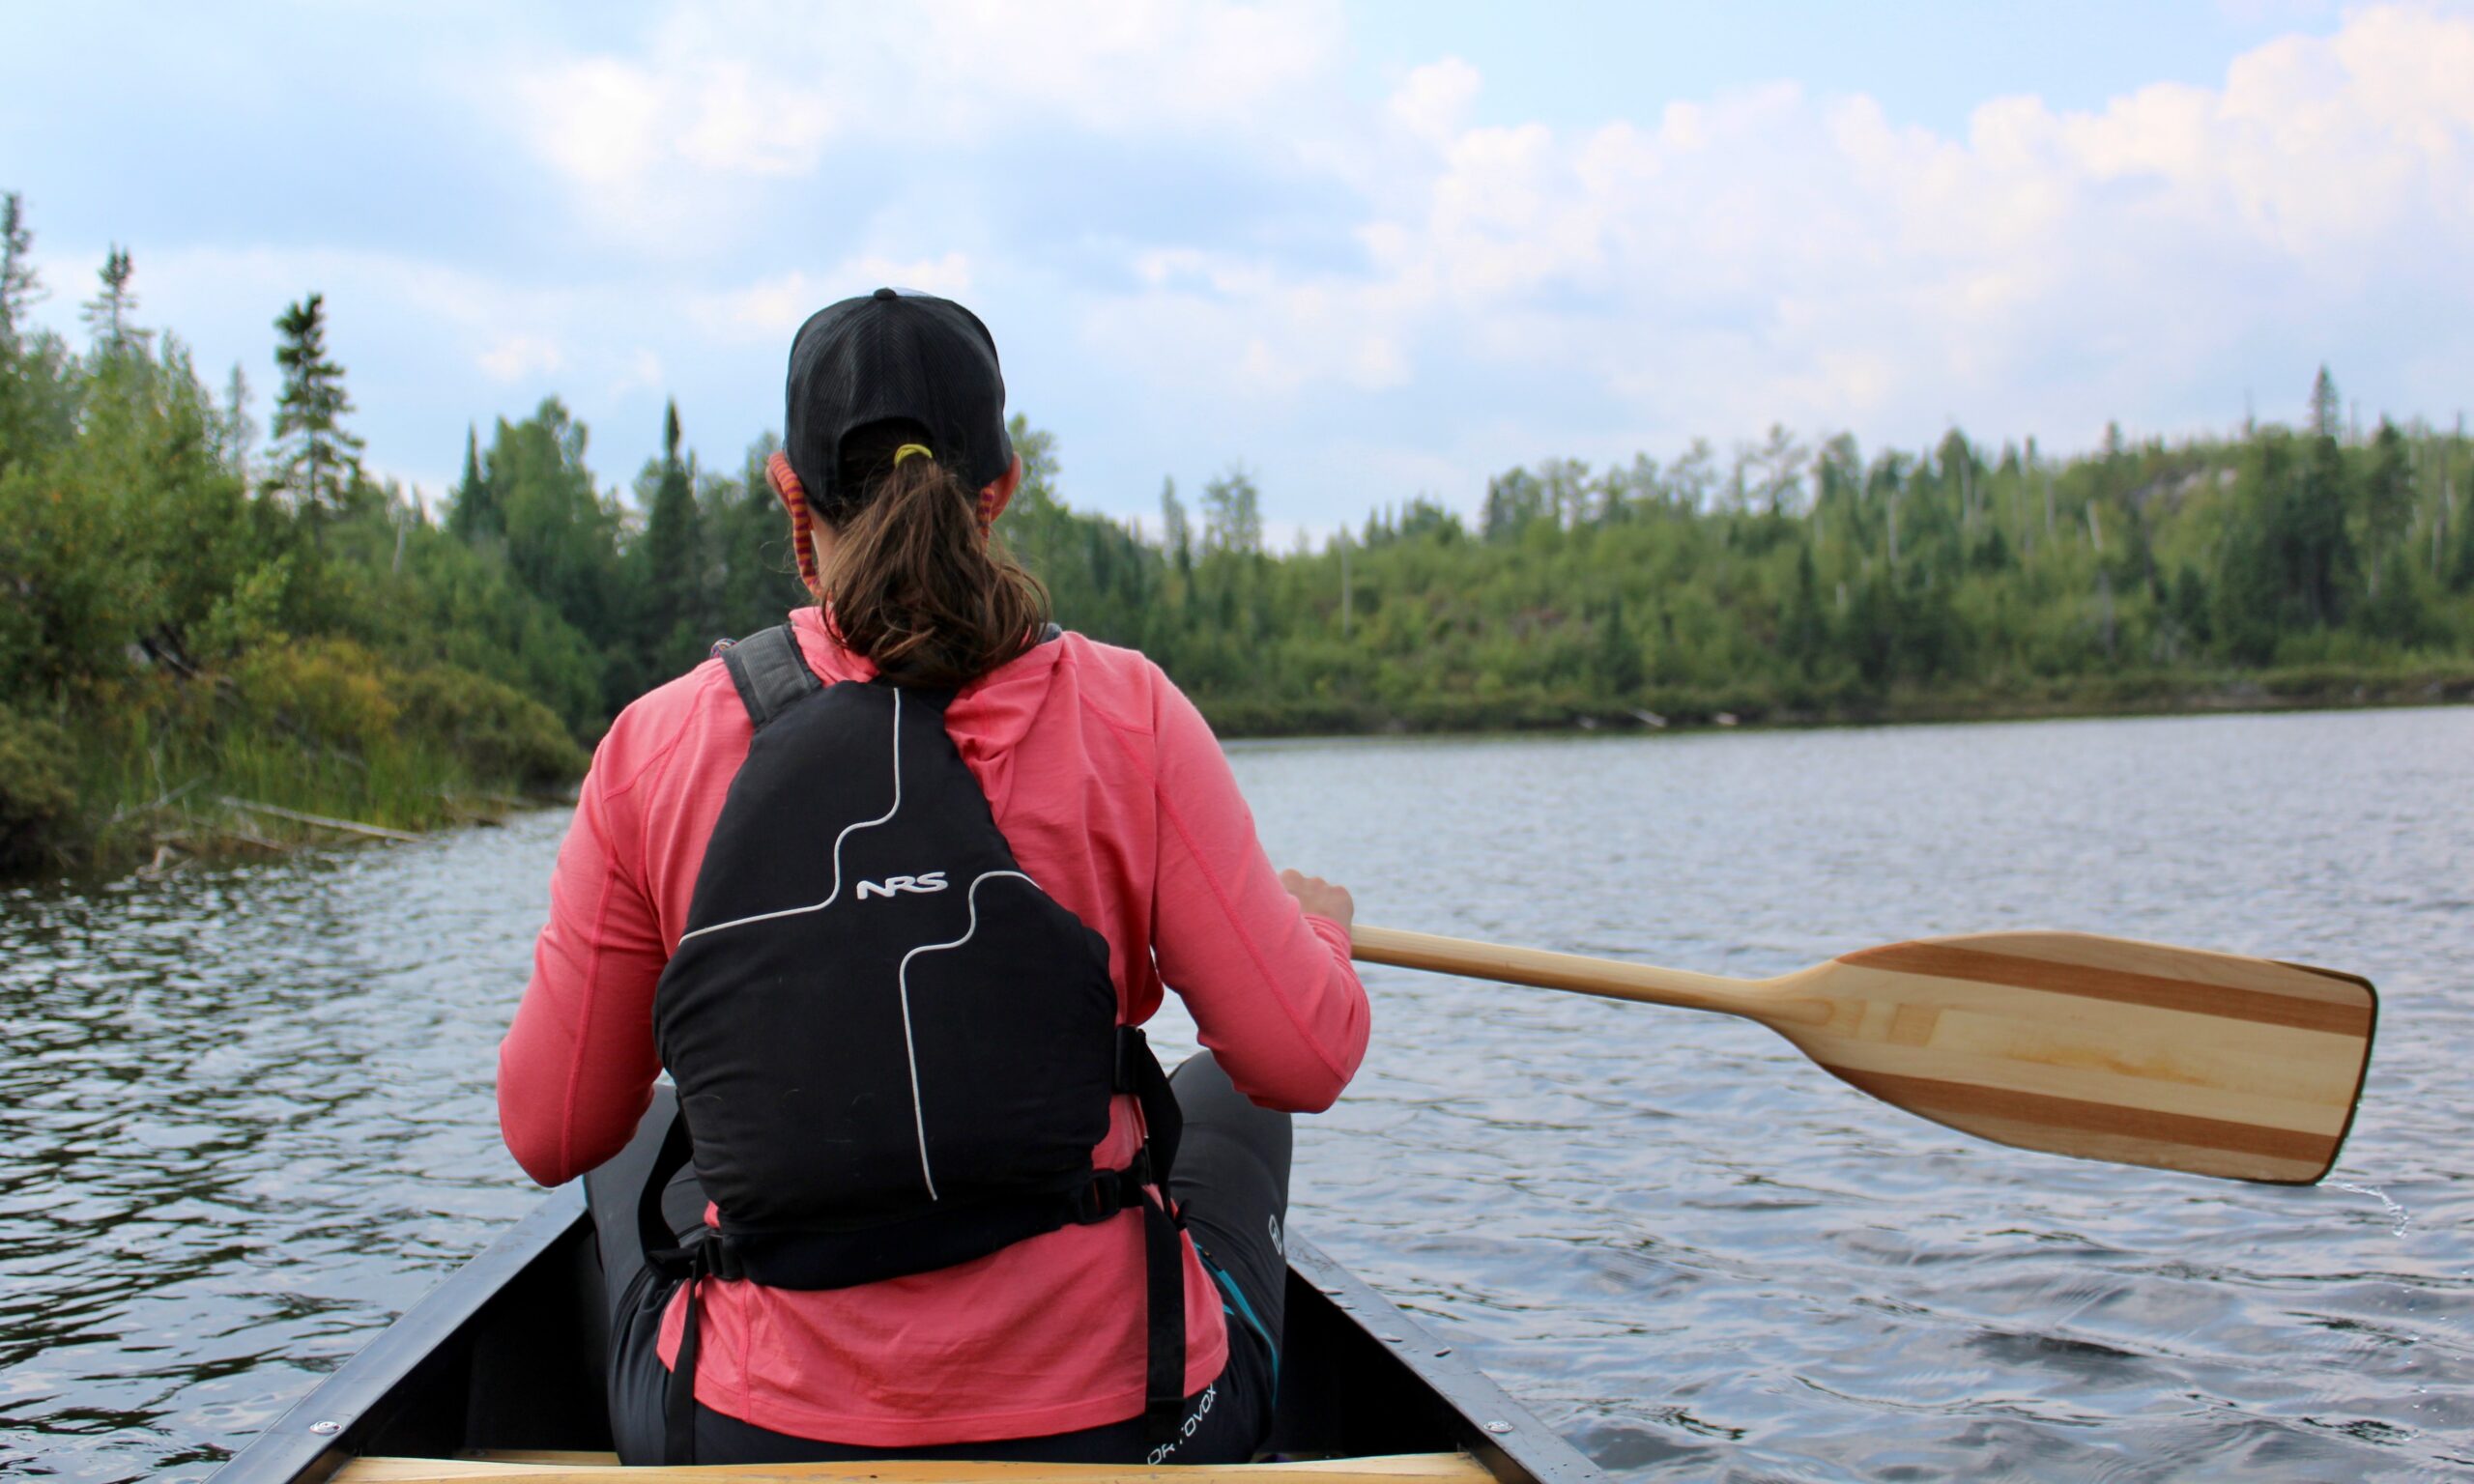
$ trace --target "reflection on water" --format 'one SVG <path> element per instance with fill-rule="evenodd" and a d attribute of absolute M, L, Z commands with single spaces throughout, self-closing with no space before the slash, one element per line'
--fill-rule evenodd
<path fill-rule="evenodd" d="M 1446 1332 L 1605 1466 L 1638 1479 L 2447 1477 L 2474 1466 L 2474 1203 L 2460 1187 L 2474 1120 L 2474 710 L 1708 736 L 1265 745 L 1231 750 L 1274 855 L 1350 882 L 1367 921 L 1746 975 L 1775 973 L 1877 940 L 2009 927 L 2077 928 L 2314 961 L 2369 975 L 2383 989 L 2381 1042 L 2355 1134 L 2332 1183 L 2308 1190 L 2247 1186 L 2000 1151 L 1869 1102 L 1755 1025 L 1376 968 L 1377 1047 L 1343 1104 L 1301 1128 L 1298 1220 L 1337 1255 Z M 539 815 L 503 829 L 138 885 L 0 896 L 0 1473 L 197 1478 L 534 1198 L 495 1140 L 493 1049 L 520 987 L 562 819 Z"/>
<path fill-rule="evenodd" d="M 11 1056 L 0 1060 L 0 1474 L 23 1468 L 78 1478 L 196 1477 L 532 1202 L 494 1137 L 493 1059 L 541 906 L 561 822 L 544 816 L 518 828 L 78 894 L 21 893 L 0 902 L 0 1008 Z"/>

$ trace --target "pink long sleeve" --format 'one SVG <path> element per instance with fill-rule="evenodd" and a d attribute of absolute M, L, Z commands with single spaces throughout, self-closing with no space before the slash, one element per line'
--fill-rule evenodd
<path fill-rule="evenodd" d="M 604 764 L 618 761 L 606 744 L 588 777 L 553 875 L 551 915 L 535 945 L 533 976 L 499 1057 L 501 1129 L 509 1150 L 526 1173 L 543 1184 L 561 1184 L 618 1154 L 642 1116 L 660 1070 L 650 1027 L 653 993 L 668 956 L 651 904 L 624 869 L 609 839 Z"/>
<path fill-rule="evenodd" d="M 1205 1045 L 1214 1051 L 1235 1086 L 1261 1105 L 1294 1111 L 1321 1111 L 1337 1099 L 1364 1057 L 1369 1031 L 1368 1005 L 1349 956 L 1347 934 L 1334 922 L 1307 914 L 1281 886 L 1258 841 L 1252 818 L 1216 739 L 1187 698 L 1164 680 L 1156 705 L 1157 798 L 1160 816 L 1153 951 L 1163 978 L 1183 997 Z"/>

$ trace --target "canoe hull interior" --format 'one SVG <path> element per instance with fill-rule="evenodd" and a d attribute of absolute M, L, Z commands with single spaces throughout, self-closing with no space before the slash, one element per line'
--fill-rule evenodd
<path fill-rule="evenodd" d="M 315 1484 L 355 1457 L 444 1458 L 474 1450 L 603 1451 L 611 1447 L 603 1387 L 604 1325 L 591 1234 L 578 1186 L 562 1189 L 399 1320 L 216 1473 L 216 1484 Z M 1281 1382 L 1272 1453 L 1299 1458 L 1467 1451 L 1499 1479 L 1544 1484 L 1593 1484 L 1605 1476 L 1475 1368 L 1308 1242 L 1292 1235 Z"/>

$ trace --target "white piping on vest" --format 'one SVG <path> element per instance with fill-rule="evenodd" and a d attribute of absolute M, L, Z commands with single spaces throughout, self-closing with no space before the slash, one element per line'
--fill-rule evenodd
<path fill-rule="evenodd" d="M 899 745 L 902 699 L 902 691 L 896 687 L 893 691 L 892 762 L 893 782 L 893 802 L 884 814 L 875 819 L 855 822 L 845 827 L 837 836 L 832 849 L 833 886 L 826 899 L 810 905 L 783 909 L 705 927 L 682 934 L 680 944 L 705 934 L 762 922 L 820 911 L 831 905 L 839 895 L 842 883 L 842 850 L 844 842 L 851 833 L 885 823 L 894 817 L 902 803 L 902 775 Z"/>
<path fill-rule="evenodd" d="M 912 958 L 922 954 L 954 949 L 968 943 L 977 930 L 976 893 L 982 882 L 1000 877 L 1012 877 L 1031 884 L 1036 891 L 1038 886 L 1026 873 L 1011 870 L 986 872 L 975 878 L 965 894 L 970 915 L 965 934 L 948 942 L 916 947 L 906 953 L 897 968 L 904 1031 L 923 1175 L 931 1201 L 940 1199 L 935 1189 L 929 1159 L 907 994 L 906 972 Z"/>

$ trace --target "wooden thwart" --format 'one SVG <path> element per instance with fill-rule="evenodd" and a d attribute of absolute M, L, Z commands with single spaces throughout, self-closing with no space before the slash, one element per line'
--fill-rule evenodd
<path fill-rule="evenodd" d="M 1746 981 L 1366 927 L 1353 929 L 1355 956 L 1371 961 L 1739 1015 L 1768 1024 L 1827 1070 L 1876 1098 L 1946 1126 L 2004 1144 L 2064 1155 L 2267 1183 L 2309 1184 L 2327 1174 L 2348 1130 L 2366 1070 L 2376 1018 L 2376 992 L 2356 976 L 2275 961 L 2086 934 L 2055 932 L 1996 933 L 1914 941 L 1863 950 L 1775 980 Z"/>
<path fill-rule="evenodd" d="M 611 1454 L 498 1452 L 456 1460 L 375 1457 L 353 1460 L 331 1475 L 332 1484 L 1491 1484 L 1492 1474 L 1466 1453 L 1415 1454 L 1259 1465 L 1146 1467 L 914 1460 L 814 1464 L 621 1468 Z"/>

